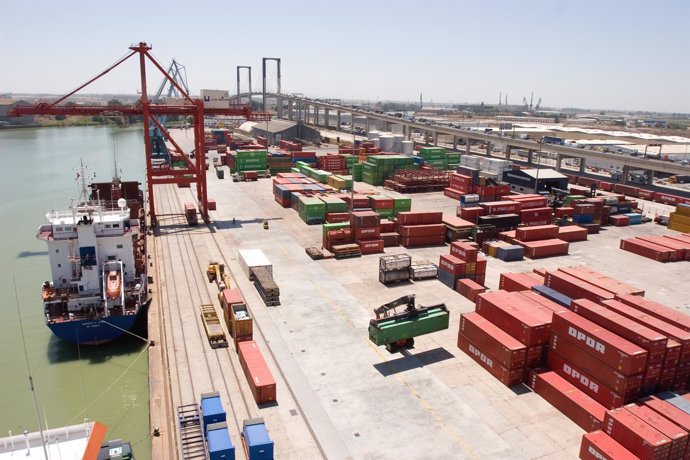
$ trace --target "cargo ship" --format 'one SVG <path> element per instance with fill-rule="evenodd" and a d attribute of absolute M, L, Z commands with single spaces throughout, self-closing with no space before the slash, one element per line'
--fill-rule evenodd
<path fill-rule="evenodd" d="M 82 165 L 77 173 L 81 191 L 79 199 L 66 210 L 47 212 L 46 217 L 49 222 L 38 229 L 37 238 L 47 243 L 52 280 L 43 282 L 42 297 L 46 324 L 58 338 L 82 345 L 99 345 L 115 339 L 128 332 L 149 303 L 147 270 L 146 229 L 143 194 L 137 181 L 123 182 L 116 176 L 112 181 L 87 184 L 86 170 Z"/>

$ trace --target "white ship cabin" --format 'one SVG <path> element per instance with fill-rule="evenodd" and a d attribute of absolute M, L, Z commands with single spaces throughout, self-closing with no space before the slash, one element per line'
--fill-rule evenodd
<path fill-rule="evenodd" d="M 39 227 L 37 238 L 47 242 L 52 276 L 52 288 L 59 293 L 83 298 L 91 296 L 102 298 L 104 283 L 104 271 L 115 270 L 121 271 L 121 278 L 124 283 L 135 282 L 134 246 L 140 230 L 140 223 L 138 219 L 130 219 L 128 208 L 124 207 L 114 210 L 107 210 L 97 206 L 80 206 L 67 211 L 51 211 L 45 215 L 49 223 Z"/>

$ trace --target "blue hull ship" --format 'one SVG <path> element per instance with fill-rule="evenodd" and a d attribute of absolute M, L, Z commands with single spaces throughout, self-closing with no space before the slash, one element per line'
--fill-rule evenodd
<path fill-rule="evenodd" d="M 79 174 L 82 180 L 82 190 L 79 202 L 64 211 L 52 211 L 46 214 L 48 222 L 39 228 L 37 238 L 47 243 L 52 279 L 43 283 L 42 296 L 46 323 L 55 335 L 61 339 L 82 345 L 98 345 L 116 339 L 130 330 L 141 313 L 145 311 L 149 300 L 146 252 L 146 233 L 142 193 L 137 182 L 123 182 L 116 178 L 111 182 L 87 184 L 83 166 Z"/>

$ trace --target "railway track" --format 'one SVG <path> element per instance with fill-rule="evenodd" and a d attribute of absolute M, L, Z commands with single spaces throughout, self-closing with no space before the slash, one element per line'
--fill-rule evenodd
<path fill-rule="evenodd" d="M 167 360 L 173 408 L 183 404 L 198 403 L 199 395 L 207 391 L 219 391 L 229 402 L 228 424 L 238 436 L 241 432 L 243 420 L 256 417 L 259 413 L 233 347 L 211 349 L 198 310 L 200 304 L 216 304 L 218 291 L 215 283 L 209 284 L 205 276 L 208 260 L 219 260 L 229 265 L 223 257 L 223 248 L 219 240 L 223 235 L 215 233 L 209 234 L 203 223 L 196 227 L 189 227 L 182 211 L 185 203 L 194 200 L 194 190 L 176 189 L 175 185 L 162 185 L 158 196 L 159 209 L 157 235 L 157 257 L 164 265 L 158 269 L 163 274 L 159 297 L 162 307 L 167 349 Z M 292 403 L 302 411 L 291 387 L 270 348 L 266 347 L 282 379 L 290 398 L 284 398 L 283 403 L 288 406 Z M 267 341 L 262 329 L 254 321 L 254 340 L 265 345 Z M 324 457 L 324 453 L 308 421 L 304 418 L 304 422 L 315 445 Z M 234 285 L 239 286 L 234 275 L 229 272 Z"/>

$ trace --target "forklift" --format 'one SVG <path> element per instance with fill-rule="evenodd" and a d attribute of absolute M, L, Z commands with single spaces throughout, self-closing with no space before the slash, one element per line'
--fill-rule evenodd
<path fill-rule="evenodd" d="M 384 345 L 391 354 L 403 349 L 409 349 L 414 347 L 414 337 L 446 329 L 449 327 L 449 311 L 445 304 L 439 304 L 431 306 L 416 306 L 416 297 L 413 293 L 396 299 L 373 310 L 376 317 L 370 320 L 369 331 L 369 339 L 378 346 Z M 404 310 L 396 313 L 396 308 L 405 306 Z"/>

